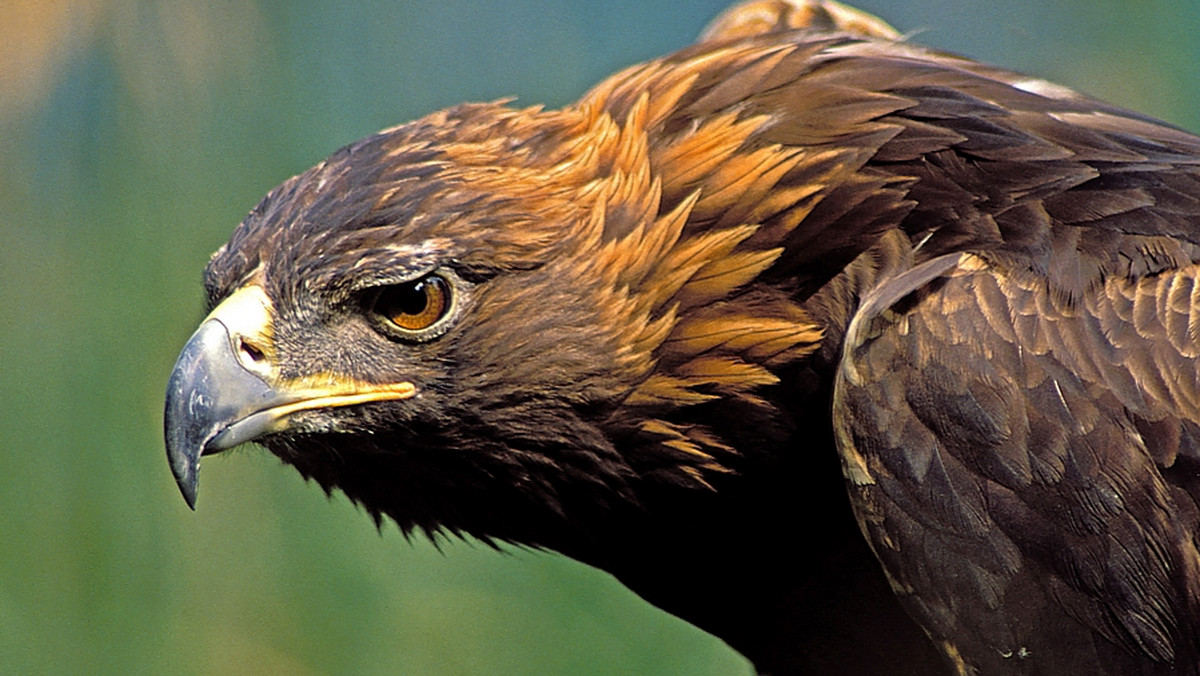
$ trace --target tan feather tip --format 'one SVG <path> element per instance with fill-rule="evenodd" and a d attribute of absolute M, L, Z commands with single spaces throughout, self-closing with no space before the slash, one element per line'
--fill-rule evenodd
<path fill-rule="evenodd" d="M 901 34 L 886 22 L 868 13 L 831 0 L 751 0 L 733 6 L 714 19 L 701 34 L 699 43 L 744 38 L 763 34 L 808 28 L 817 30 L 840 31 L 863 36 L 894 40 L 900 39 Z"/>

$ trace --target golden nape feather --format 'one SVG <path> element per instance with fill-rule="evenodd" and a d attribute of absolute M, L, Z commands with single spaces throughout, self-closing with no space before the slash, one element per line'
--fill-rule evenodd
<path fill-rule="evenodd" d="M 731 7 L 689 49 L 619 72 L 561 111 L 468 103 L 357 141 L 271 192 L 239 226 L 205 271 L 211 313 L 184 348 L 167 389 L 167 456 L 188 504 L 195 504 L 200 457 L 255 440 L 300 473 L 408 532 L 450 533 L 555 550 L 610 572 L 647 600 L 726 640 L 765 673 L 1200 674 L 1200 285 L 1200 140 L 1187 132 L 1043 81 L 919 47 L 876 18 L 832 1 L 766 0 Z"/>

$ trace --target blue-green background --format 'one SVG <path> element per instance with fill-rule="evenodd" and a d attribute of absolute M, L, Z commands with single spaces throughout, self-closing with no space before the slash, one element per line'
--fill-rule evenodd
<path fill-rule="evenodd" d="M 565 104 L 615 69 L 684 46 L 726 4 L 721 0 L 438 2 L 337 2 L 6 0 L 0 2 L 0 673 L 211 674 L 749 674 L 749 665 L 720 642 L 641 602 L 607 576 L 556 556 L 515 550 L 502 555 L 476 543 L 405 541 L 392 526 L 377 535 L 368 518 L 337 495 L 331 500 L 261 451 L 250 449 L 206 461 L 198 513 L 187 511 L 167 470 L 159 437 L 162 390 L 173 359 L 201 315 L 200 271 L 210 253 L 267 189 L 356 138 L 456 102 L 517 96 L 521 103 Z M 1200 130 L 1200 3 L 1193 0 L 869 0 L 861 4 L 924 42 L 1046 77 Z M 804 533 L 780 532 L 779 536 L 804 547 Z"/>

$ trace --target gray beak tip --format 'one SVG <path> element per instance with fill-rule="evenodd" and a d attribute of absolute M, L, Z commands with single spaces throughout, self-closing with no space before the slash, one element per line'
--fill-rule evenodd
<path fill-rule="evenodd" d="M 181 400 L 186 400 L 189 394 L 186 390 L 187 385 L 176 370 L 172 375 L 168 388 L 167 402 L 164 420 L 164 434 L 167 456 L 172 474 L 188 506 L 194 510 L 198 489 L 200 460 L 205 432 L 194 420 L 185 413 L 185 407 L 180 404 Z"/>
<path fill-rule="evenodd" d="M 190 509 L 194 512 L 198 493 L 198 477 L 199 463 L 196 463 L 192 468 L 179 468 L 172 466 L 177 485 L 186 503 Z"/>
<path fill-rule="evenodd" d="M 201 456 L 211 441 L 228 423 L 234 414 L 227 401 L 235 397 L 241 383 L 236 377 L 241 370 L 233 354 L 227 329 L 220 321 L 209 320 L 202 325 L 183 348 L 168 382 L 164 414 L 164 438 L 168 460 L 177 484 L 187 504 L 194 510 L 197 497 Z"/>

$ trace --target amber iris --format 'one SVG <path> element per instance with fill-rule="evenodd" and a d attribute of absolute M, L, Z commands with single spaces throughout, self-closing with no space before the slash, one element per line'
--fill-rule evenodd
<path fill-rule="evenodd" d="M 450 289 L 445 279 L 436 275 L 430 275 L 420 279 L 386 287 L 381 290 L 374 303 L 374 311 L 399 328 L 408 331 L 420 331 L 431 327 L 448 312 L 450 305 Z"/>

